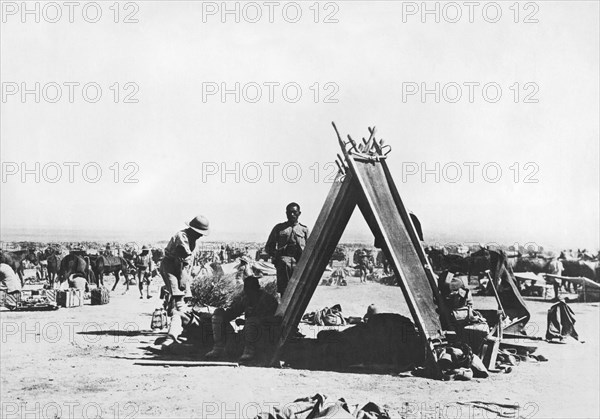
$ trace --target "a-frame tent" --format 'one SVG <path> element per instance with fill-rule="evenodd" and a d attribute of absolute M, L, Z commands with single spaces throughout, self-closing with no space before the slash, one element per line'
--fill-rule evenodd
<path fill-rule="evenodd" d="M 437 374 L 436 346 L 445 344 L 444 330 L 448 327 L 449 313 L 439 293 L 436 281 L 410 216 L 401 199 L 386 162 L 386 155 L 389 147 L 375 139 L 375 130 L 370 128 L 370 138 L 358 145 L 349 135 L 347 142 L 343 142 L 338 132 L 338 138 L 343 154 L 338 163 L 340 171 L 329 193 L 286 290 L 276 314 L 281 320 L 280 338 L 272 358 L 274 365 L 278 360 L 283 346 L 300 321 L 328 263 L 356 206 L 358 206 L 376 239 L 377 246 L 382 248 L 395 274 L 413 318 L 423 340 L 426 363 L 433 374 Z"/>

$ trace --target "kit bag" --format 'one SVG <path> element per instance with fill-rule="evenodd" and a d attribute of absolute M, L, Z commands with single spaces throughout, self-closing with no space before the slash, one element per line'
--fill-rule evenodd
<path fill-rule="evenodd" d="M 156 309 L 155 309 L 152 316 L 151 325 L 151 329 L 154 330 L 160 330 L 165 328 L 168 326 L 167 319 L 167 313 L 165 309 L 163 308 L 158 308 Z"/>
<path fill-rule="evenodd" d="M 110 296 L 109 291 L 107 288 L 103 287 L 98 287 L 100 288 L 92 289 L 91 292 L 91 304 L 94 305 L 103 305 L 108 304 L 110 300 Z"/>

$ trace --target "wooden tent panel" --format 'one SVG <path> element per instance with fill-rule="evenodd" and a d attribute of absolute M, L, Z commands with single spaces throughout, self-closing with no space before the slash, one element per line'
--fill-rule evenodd
<path fill-rule="evenodd" d="M 430 284 L 432 290 L 435 295 L 435 300 L 438 306 L 438 313 L 444 331 L 450 326 L 450 311 L 439 293 L 437 280 L 421 242 L 415 227 L 412 223 L 412 219 L 405 207 L 403 203 L 388 166 L 384 159 L 381 163 L 386 179 L 404 225 L 412 241 L 415 250 L 419 258 L 424 269 L 425 274 Z"/>
<path fill-rule="evenodd" d="M 290 280 L 275 316 L 281 317 L 281 332 L 279 344 L 273 356 L 273 363 L 277 362 L 281 348 L 291 333 L 297 326 L 308 305 L 326 267 L 356 206 L 357 193 L 352 177 L 349 173 L 342 182 L 334 182 L 308 239 L 306 246 Z"/>
<path fill-rule="evenodd" d="M 411 219 L 404 206 L 383 157 L 382 143 L 378 144 L 374 138 L 374 130 L 370 130 L 372 136 L 359 147 L 349 136 L 349 142 L 344 144 L 338 132 L 338 139 L 347 164 L 346 176 L 343 182 L 334 182 L 300 259 L 279 305 L 276 315 L 281 319 L 280 338 L 272 358 L 272 364 L 277 363 L 281 349 L 301 319 L 354 209 L 358 205 L 364 217 L 393 268 L 414 320 L 424 339 L 426 354 L 426 364 L 432 367 L 432 373 L 438 374 L 434 340 L 439 339 L 440 343 L 444 342 L 443 326 L 446 322 L 446 311 L 439 297 L 437 286 Z M 351 150 L 346 149 L 348 144 L 352 145 Z"/>
<path fill-rule="evenodd" d="M 356 175 L 367 198 L 369 205 L 376 216 L 379 231 L 373 231 L 374 235 L 384 230 L 384 245 L 387 249 L 391 257 L 391 262 L 405 296 L 411 312 L 419 328 L 428 339 L 436 338 L 443 339 L 441 322 L 437 304 L 437 288 L 432 288 L 426 270 L 416 250 L 404 221 L 400 215 L 399 209 L 393 196 L 384 171 L 382 165 L 353 160 L 351 167 L 357 171 Z"/>

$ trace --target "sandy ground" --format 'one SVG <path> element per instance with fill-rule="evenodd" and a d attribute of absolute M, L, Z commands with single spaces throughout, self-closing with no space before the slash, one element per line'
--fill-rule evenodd
<path fill-rule="evenodd" d="M 171 367 L 134 365 L 137 360 L 151 357 L 144 348 L 153 343 L 158 334 L 149 331 L 152 311 L 160 305 L 154 281 L 154 298 L 141 300 L 135 287 L 123 296 L 124 285 L 111 294 L 111 303 L 104 306 L 85 306 L 46 312 L 1 312 L 0 317 L 1 335 L 0 358 L 0 418 L 77 418 L 178 417 L 229 418 L 252 417 L 275 406 L 282 407 L 298 398 L 324 392 L 332 401 L 343 396 L 350 404 L 362 404 L 372 401 L 388 408 L 394 417 L 435 418 L 487 418 L 500 417 L 496 413 L 459 403 L 473 401 L 515 405 L 502 411 L 510 417 L 539 418 L 600 418 L 599 397 L 599 311 L 597 303 L 572 303 L 577 319 L 576 327 L 584 344 L 572 340 L 565 345 L 534 342 L 549 363 L 522 363 L 509 374 L 495 374 L 487 379 L 478 379 L 468 382 L 441 382 L 408 375 L 355 374 L 287 369 L 242 367 Z M 362 316 L 370 303 L 377 303 L 381 311 L 408 313 L 399 288 L 370 283 L 361 284 L 353 278 L 348 287 L 319 287 L 308 310 L 340 303 L 346 315 Z M 544 336 L 549 302 L 527 300 L 532 313 L 529 333 Z M 475 297 L 477 308 L 491 308 L 495 305 L 492 297 Z"/>

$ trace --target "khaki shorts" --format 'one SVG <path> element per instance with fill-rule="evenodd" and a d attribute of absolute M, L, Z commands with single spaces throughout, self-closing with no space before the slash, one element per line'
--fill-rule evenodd
<path fill-rule="evenodd" d="M 185 270 L 182 271 L 180 262 L 174 259 L 165 257 L 161 262 L 160 273 L 166 286 L 167 291 L 173 296 L 184 296 L 186 288 L 189 284 L 190 280 L 189 275 Z"/>

